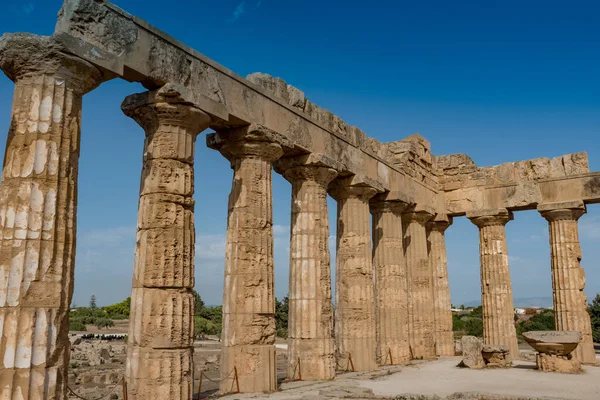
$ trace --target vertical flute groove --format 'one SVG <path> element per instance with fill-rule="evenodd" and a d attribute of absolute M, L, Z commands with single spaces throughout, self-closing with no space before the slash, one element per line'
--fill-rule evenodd
<path fill-rule="evenodd" d="M 596 364 L 596 358 L 593 344 L 590 317 L 587 311 L 587 299 L 584 292 L 585 284 L 585 275 L 580 263 L 582 255 L 578 232 L 578 220 L 585 212 L 585 206 L 581 204 L 574 208 L 561 208 L 560 204 L 550 204 L 539 207 L 539 209 L 543 217 L 548 221 L 550 238 L 553 297 L 556 330 L 579 331 L 582 335 L 582 340 L 574 352 L 579 361 L 586 364 Z"/>

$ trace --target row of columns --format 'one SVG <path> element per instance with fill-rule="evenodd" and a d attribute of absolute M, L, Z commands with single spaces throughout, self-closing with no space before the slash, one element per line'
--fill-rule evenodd
<path fill-rule="evenodd" d="M 452 219 L 380 198 L 377 188 L 351 178 L 337 176 L 339 170 L 316 155 L 283 158 L 285 145 L 274 133 L 248 127 L 225 132 L 212 144 L 232 163 L 233 179 L 229 200 L 223 311 L 222 392 L 232 391 L 235 378 L 245 393 L 276 390 L 275 317 L 271 171 L 274 165 L 292 185 L 292 220 L 290 254 L 289 376 L 301 367 L 303 379 L 332 379 L 337 369 L 371 370 L 381 365 L 406 363 L 410 358 L 428 359 L 453 353 L 450 306 L 444 233 Z M 68 315 L 72 294 L 76 220 L 77 173 L 82 95 L 103 82 L 102 73 L 86 62 L 63 53 L 51 39 L 16 34 L 11 46 L 0 49 L 0 66 L 16 84 L 13 110 L 0 191 L 0 393 L 2 398 L 65 398 L 69 354 Z M 194 275 L 193 166 L 195 137 L 211 125 L 214 119 L 171 88 L 130 96 L 123 103 L 123 112 L 137 121 L 146 132 L 140 194 L 126 374 L 131 398 L 191 398 L 193 390 L 193 299 Z M 581 330 L 584 339 L 576 354 L 584 362 L 595 362 L 583 287 L 585 283 L 576 224 L 586 207 L 581 203 L 540 205 L 540 212 L 549 222 L 557 329 Z M 517 355 L 511 286 L 504 226 L 513 216 L 505 208 L 467 215 L 480 229 L 481 278 L 485 343 L 506 345 Z M 332 307 L 327 192 L 338 201 L 335 312 Z"/>
<path fill-rule="evenodd" d="M 596 364 L 596 357 L 592 337 L 590 316 L 587 311 L 587 300 L 584 292 L 585 282 L 585 275 L 580 263 L 582 254 L 579 241 L 577 220 L 587 211 L 582 200 L 557 203 L 547 203 L 539 206 L 538 210 L 548 222 L 551 253 L 552 282 L 556 330 L 571 330 L 581 332 L 583 339 L 575 351 L 576 355 L 581 362 L 587 364 Z M 513 219 L 513 213 L 505 209 L 495 209 L 468 213 L 467 217 L 479 228 L 481 269 L 482 307 L 484 330 L 484 344 L 505 345 L 510 349 L 511 359 L 517 358 L 519 354 L 514 318 L 514 308 L 506 239 L 505 225 Z"/>

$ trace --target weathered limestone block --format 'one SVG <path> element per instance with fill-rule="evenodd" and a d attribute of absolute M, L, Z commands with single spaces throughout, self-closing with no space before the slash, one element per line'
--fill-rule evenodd
<path fill-rule="evenodd" d="M 435 343 L 436 355 L 441 356 L 454 356 L 454 338 L 452 326 L 452 317 L 450 291 L 448 278 L 447 259 L 444 231 L 452 224 L 452 218 L 445 215 L 438 214 L 427 225 L 429 252 L 429 259 L 433 273 L 434 316 L 435 320 Z"/>
<path fill-rule="evenodd" d="M 582 338 L 582 333 L 575 331 L 532 331 L 530 332 L 525 332 L 523 336 L 529 345 L 533 347 L 538 352 L 536 358 L 536 365 L 539 370 L 550 372 L 575 373 L 581 372 L 581 365 L 580 361 L 573 351 L 578 348 Z"/>
<path fill-rule="evenodd" d="M 572 373 L 578 373 L 582 372 L 581 364 L 578 358 L 573 354 L 562 356 L 551 354 L 538 353 L 536 356 L 536 365 L 537 369 L 547 372 Z"/>
<path fill-rule="evenodd" d="M 377 368 L 376 355 L 376 343 L 373 274 L 373 269 L 371 249 L 369 201 L 377 192 L 373 187 L 352 185 L 350 178 L 335 180 L 330 187 L 330 194 L 338 202 L 338 212 L 336 270 L 336 296 L 335 333 L 337 348 L 337 362 L 345 369 L 351 358 L 355 371 L 369 371 Z"/>
<path fill-rule="evenodd" d="M 482 355 L 484 359 L 486 367 L 491 368 L 503 368 L 510 367 L 512 363 L 509 358 L 510 356 L 510 350 L 508 346 L 502 345 L 483 345 L 482 351 Z"/>
<path fill-rule="evenodd" d="M 96 68 L 84 61 L 63 52 L 63 48 L 51 38 L 25 34 L 5 34 L 0 39 L 0 68 L 16 84 L 0 190 L 0 360 L 0 399 L 62 399 L 66 397 L 67 372 L 70 346 L 68 336 L 69 306 L 72 299 L 75 247 L 79 145 L 82 96 L 103 82 L 102 74 Z"/>
<path fill-rule="evenodd" d="M 407 278 L 409 317 L 409 336 L 412 359 L 432 359 L 436 358 L 435 339 L 435 326 L 432 264 L 429 262 L 426 229 L 427 222 L 433 217 L 433 213 L 422 211 L 416 211 L 404 213 L 401 220 L 404 231 L 404 246 L 408 273 Z"/>
<path fill-rule="evenodd" d="M 549 224 L 554 305 L 556 329 L 560 331 L 578 331 L 584 337 L 574 353 L 581 363 L 588 364 L 596 364 L 596 357 L 592 337 L 590 316 L 587 310 L 587 298 L 584 292 L 585 282 L 585 274 L 580 265 L 582 255 L 578 233 L 578 220 L 586 211 L 585 205 L 581 201 L 577 202 L 543 204 L 537 207 Z"/>
<path fill-rule="evenodd" d="M 232 188 L 228 207 L 229 211 L 226 248 L 223 312 L 223 322 L 221 364 L 221 393 L 236 391 L 233 370 L 237 370 L 241 392 L 267 392 L 276 390 L 275 315 L 272 209 L 272 164 L 284 154 L 280 143 L 271 141 L 260 132 L 249 127 L 229 132 L 221 132 L 207 138 L 209 146 L 217 149 L 230 160 L 234 172 Z"/>
<path fill-rule="evenodd" d="M 459 366 L 465 367 L 473 369 L 480 369 L 485 367 L 485 363 L 484 359 L 482 355 L 483 345 L 482 341 L 478 338 L 474 336 L 463 336 L 461 340 L 462 354 L 462 361 Z"/>
<path fill-rule="evenodd" d="M 391 365 L 406 364 L 410 359 L 408 313 L 407 290 L 407 277 L 406 262 L 404 257 L 402 220 L 401 213 L 406 209 L 407 203 L 375 200 L 370 205 L 373 222 L 373 259 L 375 274 L 375 297 L 377 348 L 377 360 L 380 365 Z"/>
<path fill-rule="evenodd" d="M 313 156 L 302 156 L 289 159 L 281 159 L 275 168 L 292 184 L 290 259 L 289 311 L 288 332 L 288 379 L 317 380 L 333 379 L 335 375 L 335 347 L 333 333 L 333 315 L 331 285 L 330 256 L 328 243 L 329 233 L 327 202 L 327 186 L 337 176 L 337 172 Z"/>
<path fill-rule="evenodd" d="M 514 322 L 514 307 L 505 232 L 505 224 L 513 218 L 513 214 L 505 209 L 485 210 L 478 212 L 468 213 L 467 217 L 479 228 L 480 238 L 481 277 L 482 293 L 482 311 L 484 330 L 484 344 L 489 345 L 505 345 L 509 347 L 511 353 L 509 359 L 512 360 L 518 357 L 519 353 Z"/>
<path fill-rule="evenodd" d="M 193 168 L 195 139 L 198 134 L 208 127 L 211 121 L 210 116 L 185 101 L 170 89 L 163 88 L 156 91 L 129 96 L 124 102 L 122 108 L 125 114 L 136 120 L 145 130 L 146 137 L 145 141 L 138 218 L 138 225 L 131 306 L 126 375 L 128 380 L 129 396 L 134 399 L 156 398 L 159 393 L 171 399 L 191 399 L 193 391 L 193 329 L 194 301 L 192 290 L 194 283 L 194 253 L 195 235 L 193 217 Z"/>

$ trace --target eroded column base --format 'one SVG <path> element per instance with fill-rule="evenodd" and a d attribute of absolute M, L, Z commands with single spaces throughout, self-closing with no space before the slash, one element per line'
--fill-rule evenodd
<path fill-rule="evenodd" d="M 235 372 L 237 369 L 237 380 L 239 383 L 239 393 L 271 392 L 277 390 L 277 366 L 276 353 L 274 345 L 245 345 L 243 346 L 227 346 L 223 347 L 221 362 L 221 376 L 220 393 L 227 393 L 238 392 Z"/>
<path fill-rule="evenodd" d="M 34 368 L 11 369 L 4 369 L 0 370 L 0 399 L 30 399 L 61 400 L 66 398 L 66 390 L 65 379 L 60 374 L 62 368 L 56 367 L 47 368 L 43 367 L 32 367 Z"/>
<path fill-rule="evenodd" d="M 189 400 L 193 393 L 193 363 L 192 359 L 193 349 L 147 349 L 139 347 L 129 347 L 128 352 L 126 372 L 127 376 L 129 397 L 135 399 L 152 399 Z"/>
<path fill-rule="evenodd" d="M 291 357 L 288 361 L 287 377 L 291 380 L 296 380 L 300 379 L 304 381 L 321 380 L 329 380 L 335 378 L 336 364 L 334 353 L 334 339 L 288 339 L 289 353 Z"/>
<path fill-rule="evenodd" d="M 581 364 L 578 359 L 571 354 L 566 356 L 550 355 L 551 354 L 537 353 L 536 362 L 537 369 L 547 372 L 574 373 L 578 373 L 582 371 Z"/>
<path fill-rule="evenodd" d="M 359 339 L 347 338 L 340 338 L 343 343 L 343 347 L 347 351 L 339 353 L 337 362 L 338 364 L 338 369 L 345 371 L 354 369 L 354 371 L 371 371 L 378 368 L 376 360 L 375 338 L 363 338 Z"/>

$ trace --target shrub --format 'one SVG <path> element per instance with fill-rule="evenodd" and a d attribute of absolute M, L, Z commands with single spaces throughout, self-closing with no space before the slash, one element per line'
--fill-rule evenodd
<path fill-rule="evenodd" d="M 85 331 L 87 330 L 85 325 L 79 320 L 74 320 L 70 321 L 70 330 L 73 331 Z"/>

